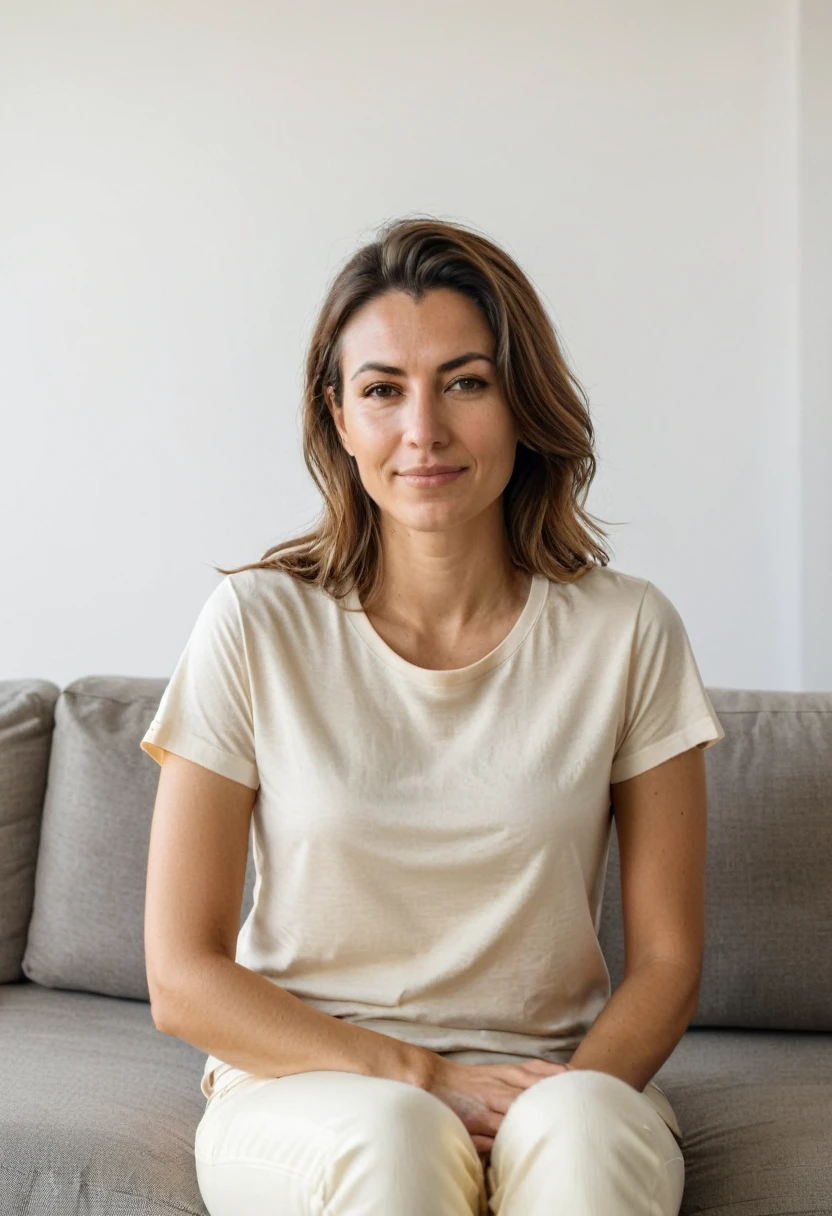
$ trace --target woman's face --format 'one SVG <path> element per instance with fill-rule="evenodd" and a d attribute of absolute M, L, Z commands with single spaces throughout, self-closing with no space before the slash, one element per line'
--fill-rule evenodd
<path fill-rule="evenodd" d="M 470 298 L 449 288 L 433 289 L 417 305 L 405 292 L 390 292 L 357 310 L 342 332 L 343 409 L 335 408 L 330 388 L 326 393 L 345 449 L 354 456 L 362 483 L 379 508 L 406 527 L 432 532 L 467 523 L 500 499 L 513 470 L 518 433 L 515 420 L 506 404 L 495 376 L 493 335 L 482 313 Z M 405 477 L 408 468 L 446 464 L 464 470 L 456 476 L 433 484 Z M 442 365 L 459 360 L 455 366 L 442 369 Z"/>

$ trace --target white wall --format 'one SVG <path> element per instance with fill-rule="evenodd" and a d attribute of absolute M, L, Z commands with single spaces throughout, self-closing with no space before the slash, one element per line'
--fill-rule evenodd
<path fill-rule="evenodd" d="M 385 218 L 422 211 L 475 224 L 513 253 L 541 290 L 593 408 L 601 464 L 587 507 L 611 522 L 612 566 L 655 581 L 683 614 L 706 685 L 773 688 L 832 687 L 829 545 L 829 363 L 820 341 L 832 280 L 820 200 L 829 197 L 829 163 L 816 146 L 829 132 L 829 4 L 774 0 L 518 0 L 505 10 L 467 0 L 395 7 L 377 0 L 236 4 L 30 0 L 0 7 L 0 259 L 0 366 L 2 385 L 0 675 L 68 681 L 82 674 L 169 675 L 202 603 L 217 579 L 210 565 L 238 565 L 311 524 L 319 503 L 300 454 L 299 401 L 305 343 L 330 274 Z M 826 261 L 805 262 L 826 241 Z"/>
<path fill-rule="evenodd" d="M 806 688 L 832 689 L 832 448 L 832 4 L 827 0 L 809 0 L 801 6 L 800 50 L 800 266 L 800 395 L 803 419 L 802 446 L 803 477 L 802 484 L 803 549 L 802 558 L 802 670 Z"/>

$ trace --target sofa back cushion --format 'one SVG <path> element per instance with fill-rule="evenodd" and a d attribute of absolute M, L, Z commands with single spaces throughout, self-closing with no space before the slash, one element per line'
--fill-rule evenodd
<path fill-rule="evenodd" d="M 54 706 L 60 692 L 59 686 L 47 681 L 33 678 L 0 681 L 0 983 L 13 983 L 24 979 L 22 963 L 34 898 L 35 880 L 42 812 L 52 735 Z"/>
<path fill-rule="evenodd" d="M 24 975 L 41 985 L 149 1001 L 144 950 L 144 907 L 151 822 L 160 768 L 139 746 L 168 682 L 164 679 L 104 676 L 79 678 L 62 690 L 55 706 L 55 726 L 42 823 L 33 908 L 23 963 Z M 252 906 L 254 871 L 251 836 L 240 924 Z"/>
<path fill-rule="evenodd" d="M 706 885 L 706 941 L 699 1003 L 692 1026 L 832 1031 L 832 692 L 796 692 L 708 688 L 708 693 L 727 737 L 706 753 L 708 825 Z M 623 940 L 618 845 L 613 831 L 599 937 L 615 989 L 623 977 Z"/>

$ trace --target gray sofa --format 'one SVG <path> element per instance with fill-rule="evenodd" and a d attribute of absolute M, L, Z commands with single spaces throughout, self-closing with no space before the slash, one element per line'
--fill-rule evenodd
<path fill-rule="evenodd" d="M 164 679 L 87 677 L 63 689 L 38 679 L 0 682 L 0 1215 L 5 1216 L 168 1216 L 175 1213 L 205 1214 L 194 1170 L 193 1137 L 205 1104 L 199 1084 L 206 1053 L 156 1030 L 151 1017 L 144 964 L 143 917 L 149 832 L 159 769 L 138 747 L 167 683 Z M 832 1213 L 832 694 L 716 689 L 707 690 L 726 732 L 726 739 L 706 753 L 709 800 L 706 957 L 698 1012 L 681 1042 L 655 1078 L 677 1110 L 688 1174 L 682 1213 L 761 1216 Z M 617 846 L 614 830 L 599 934 L 615 988 L 623 973 Z M 254 874 L 251 850 L 240 924 L 251 908 Z"/>

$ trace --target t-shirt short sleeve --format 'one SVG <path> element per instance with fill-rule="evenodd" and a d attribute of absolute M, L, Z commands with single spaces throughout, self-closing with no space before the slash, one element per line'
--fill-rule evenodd
<path fill-rule="evenodd" d="M 166 752 L 173 752 L 255 790 L 260 784 L 256 761 L 250 680 L 240 607 L 230 576 L 226 575 L 209 596 L 199 614 L 164 692 L 155 715 L 140 744 L 141 748 L 161 765 Z"/>
<path fill-rule="evenodd" d="M 632 644 L 623 723 L 611 766 L 610 784 L 638 775 L 695 746 L 708 748 L 724 738 L 725 734 L 704 687 L 683 622 L 675 606 L 656 586 L 648 582 L 638 611 Z"/>

